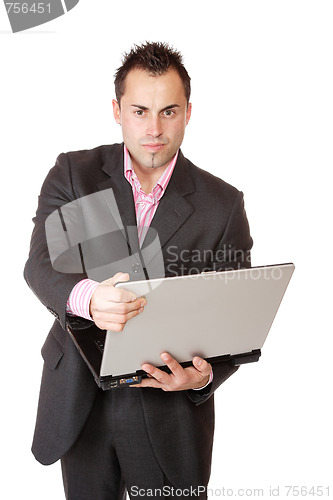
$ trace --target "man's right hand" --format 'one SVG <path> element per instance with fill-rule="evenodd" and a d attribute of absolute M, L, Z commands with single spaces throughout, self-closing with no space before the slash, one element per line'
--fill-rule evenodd
<path fill-rule="evenodd" d="M 125 282 L 129 280 L 129 274 L 117 273 L 111 278 L 100 283 L 96 288 L 91 298 L 90 305 L 90 314 L 97 327 L 101 329 L 121 332 L 128 320 L 142 312 L 147 302 L 144 298 L 137 298 L 134 293 L 120 288 L 116 288 L 115 284 L 119 282 Z"/>

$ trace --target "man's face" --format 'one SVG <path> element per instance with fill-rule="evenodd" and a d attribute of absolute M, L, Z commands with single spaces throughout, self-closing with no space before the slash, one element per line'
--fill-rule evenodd
<path fill-rule="evenodd" d="M 124 94 L 121 99 L 120 106 L 117 101 L 113 101 L 114 118 L 121 125 L 124 142 L 130 153 L 134 168 L 144 169 L 165 167 L 172 158 L 182 143 L 186 126 L 190 118 L 191 112 L 191 105 L 187 106 L 183 84 L 177 72 L 172 69 L 160 76 L 151 76 L 146 71 L 135 69 L 127 75 Z"/>

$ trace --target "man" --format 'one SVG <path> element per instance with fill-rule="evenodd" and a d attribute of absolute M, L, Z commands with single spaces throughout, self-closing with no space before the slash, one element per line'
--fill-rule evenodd
<path fill-rule="evenodd" d="M 137 225 L 140 245 L 150 230 L 156 230 L 161 243 L 166 276 L 213 270 L 250 266 L 250 251 L 252 244 L 241 192 L 210 174 L 196 167 L 181 154 L 180 147 L 191 115 L 190 80 L 179 53 L 162 43 L 147 43 L 136 47 L 126 56 L 115 77 L 116 98 L 113 102 L 114 117 L 122 129 L 124 143 L 60 155 L 42 187 L 25 275 L 28 284 L 56 318 L 42 350 L 44 365 L 36 427 L 32 451 L 41 463 L 50 464 L 61 458 L 66 498 L 73 500 L 100 500 L 124 498 L 126 488 L 131 498 L 185 497 L 206 498 L 205 489 L 209 481 L 214 425 L 213 392 L 238 368 L 229 363 L 210 364 L 197 356 L 193 360 L 193 366 L 183 369 L 167 352 L 160 357 L 172 372 L 167 374 L 146 363 L 143 368 L 149 375 L 139 386 L 103 392 L 97 386 L 68 333 L 73 328 L 99 328 L 122 332 L 127 321 L 144 311 L 146 301 L 114 286 L 116 282 L 129 280 L 129 273 L 121 268 L 116 275 L 96 284 L 83 273 L 60 273 L 52 267 L 45 234 L 45 220 L 52 212 L 76 199 L 112 188 L 124 227 Z"/>

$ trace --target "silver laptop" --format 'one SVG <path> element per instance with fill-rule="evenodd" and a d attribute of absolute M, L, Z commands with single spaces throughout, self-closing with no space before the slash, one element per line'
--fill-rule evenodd
<path fill-rule="evenodd" d="M 258 361 L 265 341 L 294 270 L 294 264 L 277 265 L 219 272 L 212 272 L 193 275 L 122 283 L 117 286 L 133 291 L 138 296 L 146 296 L 147 302 L 144 312 L 128 321 L 122 332 L 103 332 L 95 327 L 81 331 L 72 331 L 73 339 L 92 372 L 98 385 L 104 390 L 139 383 L 146 375 L 141 368 L 142 363 L 149 363 L 167 371 L 167 367 L 163 365 L 160 356 L 161 352 L 168 352 L 183 366 L 189 366 L 193 357 L 197 354 L 211 362 L 232 361 L 235 365 Z"/>

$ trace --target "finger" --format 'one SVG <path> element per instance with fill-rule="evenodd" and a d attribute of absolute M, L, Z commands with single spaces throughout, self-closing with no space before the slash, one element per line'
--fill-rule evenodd
<path fill-rule="evenodd" d="M 167 385 L 170 381 L 170 375 L 167 373 L 159 369 L 152 365 L 146 363 L 144 364 L 143 364 L 141 368 L 152 377 L 162 384 Z"/>
<path fill-rule="evenodd" d="M 210 374 L 212 369 L 211 365 L 205 360 L 202 358 L 198 356 L 195 356 L 192 361 L 193 365 L 201 374 L 205 376 Z"/>
<path fill-rule="evenodd" d="M 120 302 L 106 301 L 104 304 L 104 308 L 100 307 L 100 312 L 107 314 L 120 314 L 124 315 L 138 310 L 146 306 L 147 302 L 145 298 L 139 298 L 132 302 Z"/>
<path fill-rule="evenodd" d="M 95 321 L 96 326 L 102 330 L 112 331 L 115 332 L 119 332 L 123 331 L 125 324 L 108 322 L 103 322 Z"/>
<path fill-rule="evenodd" d="M 183 368 L 169 353 L 165 352 L 160 355 L 162 360 L 168 367 L 175 376 L 182 374 L 184 369 Z"/>
<path fill-rule="evenodd" d="M 102 313 L 96 313 L 94 317 L 95 321 L 97 321 L 100 323 L 105 323 L 106 325 L 109 323 L 114 323 L 121 324 L 125 325 L 130 319 L 142 313 L 144 309 L 144 307 L 135 310 L 127 313 L 126 314 Z"/>
<path fill-rule="evenodd" d="M 162 388 L 162 384 L 155 379 L 153 378 L 148 378 L 146 379 L 142 379 L 141 383 L 132 385 L 129 386 L 132 387 L 143 388 L 145 387 L 158 388 Z"/>

